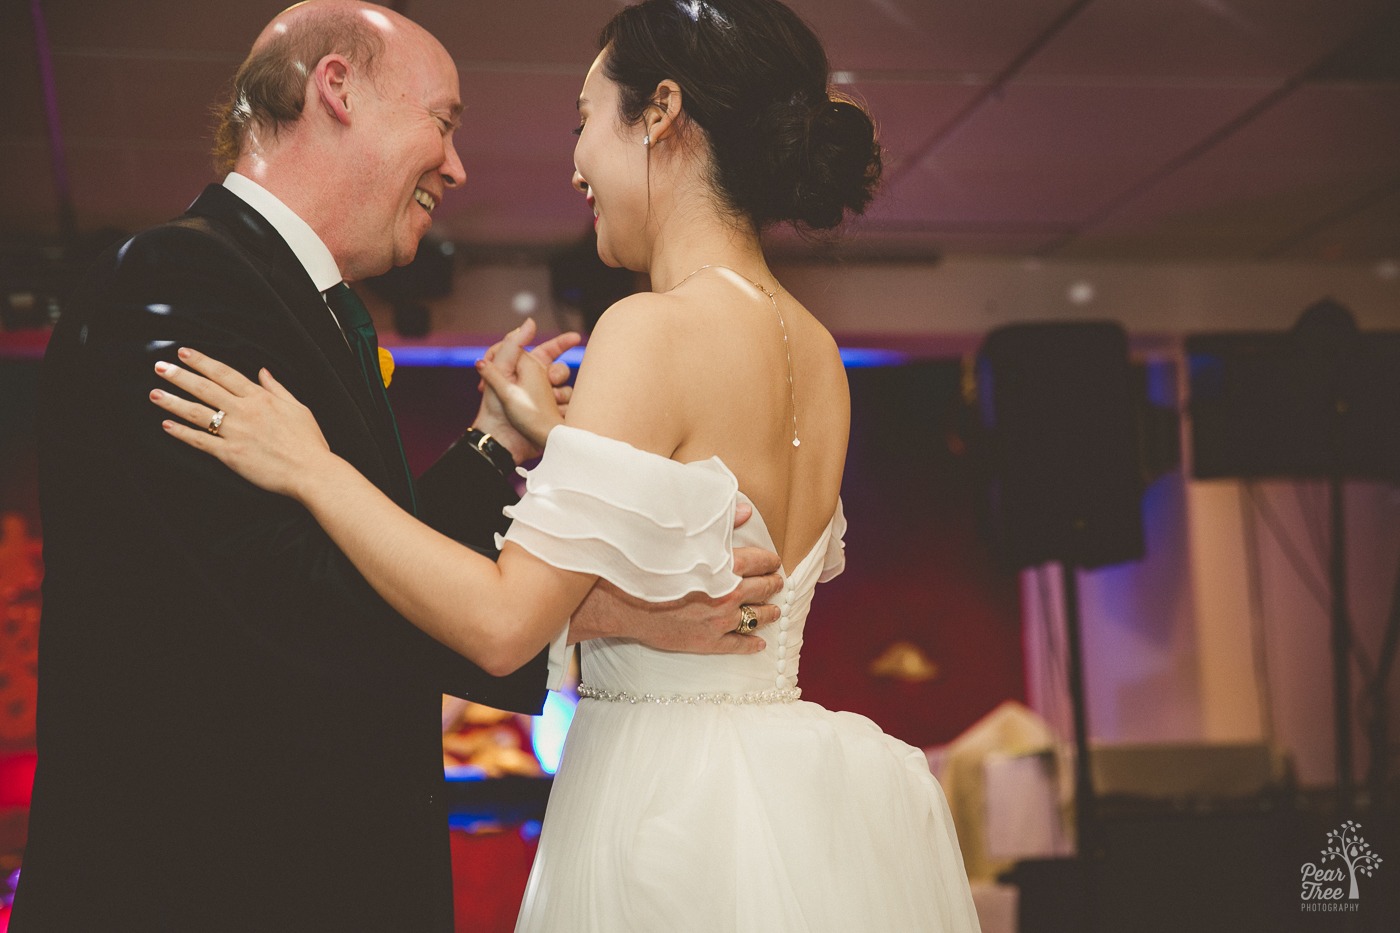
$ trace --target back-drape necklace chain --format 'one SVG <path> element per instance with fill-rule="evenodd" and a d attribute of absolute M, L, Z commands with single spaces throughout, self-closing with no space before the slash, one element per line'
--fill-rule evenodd
<path fill-rule="evenodd" d="M 694 276 L 707 269 L 722 269 L 728 271 L 751 284 L 769 298 L 779 321 L 785 351 L 792 417 L 793 447 L 800 447 L 800 440 L 798 434 L 797 410 L 789 339 L 784 318 L 776 300 L 776 294 L 757 281 L 750 279 L 728 266 L 713 263 L 701 266 L 682 278 L 668 291 L 673 291 Z"/>

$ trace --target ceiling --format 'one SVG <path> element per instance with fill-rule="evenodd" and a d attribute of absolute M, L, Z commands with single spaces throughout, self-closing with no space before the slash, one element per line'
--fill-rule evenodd
<path fill-rule="evenodd" d="M 1077 260 L 1394 262 L 1400 258 L 1400 0 L 790 0 L 826 41 L 836 84 L 868 102 L 888 152 L 885 191 L 836 249 L 852 256 L 917 259 L 953 253 Z M 208 113 L 251 41 L 284 0 L 189 4 L 187 0 L 35 0 L 0 4 L 0 237 L 12 246 L 55 236 L 61 227 L 31 4 L 42 9 L 51 56 L 62 149 L 78 231 L 136 228 L 178 213 L 210 178 Z M 437 232 L 473 249 L 531 249 L 577 240 L 591 218 L 570 185 L 575 99 L 600 26 L 621 4 L 615 0 L 399 0 L 399 8 L 437 35 L 457 59 L 467 111 L 456 141 L 470 178 L 435 214 Z M 814 248 L 780 235 L 775 247 L 797 254 Z"/>

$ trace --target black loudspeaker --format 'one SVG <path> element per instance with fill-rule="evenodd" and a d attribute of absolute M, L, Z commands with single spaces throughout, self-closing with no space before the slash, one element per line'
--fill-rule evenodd
<path fill-rule="evenodd" d="M 430 312 L 425 302 L 429 299 L 444 297 L 452 292 L 455 244 L 429 236 L 420 243 L 414 259 L 406 265 L 392 268 L 382 275 L 366 280 L 365 285 L 391 303 L 395 329 L 401 336 L 414 338 L 427 336 L 431 328 Z"/>
<path fill-rule="evenodd" d="M 1344 818 L 1327 809 L 1262 797 L 1255 800 L 1191 801 L 1180 807 L 1125 804 L 1100 820 L 1100 847 L 1093 858 L 1021 861 L 1000 880 L 1018 886 L 1019 933 L 1393 933 L 1400 912 L 1400 886 L 1380 879 L 1400 841 L 1396 815 L 1371 812 L 1353 814 L 1363 837 L 1383 859 L 1374 877 L 1360 876 L 1358 901 L 1343 897 L 1327 904 L 1303 898 L 1304 866 L 1309 864 L 1348 873 L 1341 858 L 1322 864 L 1319 856 Z"/>
<path fill-rule="evenodd" d="M 552 294 L 556 302 L 577 309 L 582 315 L 584 333 L 590 333 L 603 313 L 613 304 L 636 292 L 636 274 L 626 269 L 609 267 L 598 257 L 596 232 L 591 228 L 584 237 L 552 257 L 549 263 Z"/>
<path fill-rule="evenodd" d="M 1134 380 L 1124 329 L 1109 321 L 1010 325 L 989 333 L 980 350 L 977 368 L 977 402 L 984 434 L 986 478 L 984 521 L 994 554 L 1009 567 L 1024 567 L 1054 561 L 1086 569 L 1141 558 L 1145 550 L 1141 511 L 1143 484 Z"/>
<path fill-rule="evenodd" d="M 1358 333 L 1346 309 L 1325 300 L 1308 309 L 1292 332 L 1200 334 L 1187 338 L 1194 475 L 1199 478 L 1238 477 L 1363 478 L 1400 483 L 1400 332 Z"/>

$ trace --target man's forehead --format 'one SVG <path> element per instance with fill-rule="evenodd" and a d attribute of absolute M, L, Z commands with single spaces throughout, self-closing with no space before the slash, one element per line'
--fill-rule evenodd
<path fill-rule="evenodd" d="M 397 80 L 408 94 L 420 94 L 426 103 L 435 110 L 458 112 L 462 109 L 459 78 L 455 63 L 440 44 L 430 36 L 425 35 L 426 41 L 419 43 L 405 43 L 394 49 L 390 67 L 387 71 L 390 80 Z"/>
<path fill-rule="evenodd" d="M 444 53 L 445 66 L 434 71 L 433 96 L 432 102 L 434 109 L 448 112 L 455 121 L 464 108 L 461 95 L 459 78 L 455 65 Z"/>

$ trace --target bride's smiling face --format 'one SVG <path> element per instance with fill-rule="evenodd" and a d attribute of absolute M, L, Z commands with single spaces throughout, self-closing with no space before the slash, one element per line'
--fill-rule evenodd
<path fill-rule="evenodd" d="M 609 266 L 644 270 L 646 262 L 646 228 L 650 213 L 648 182 L 648 148 L 644 143 L 645 132 L 643 123 L 628 127 L 622 120 L 619 109 L 620 89 L 604 72 L 606 49 L 595 60 L 587 75 L 578 102 L 580 124 L 575 132 L 579 137 L 574 153 L 573 186 L 585 196 L 595 218 L 599 256 Z"/>

